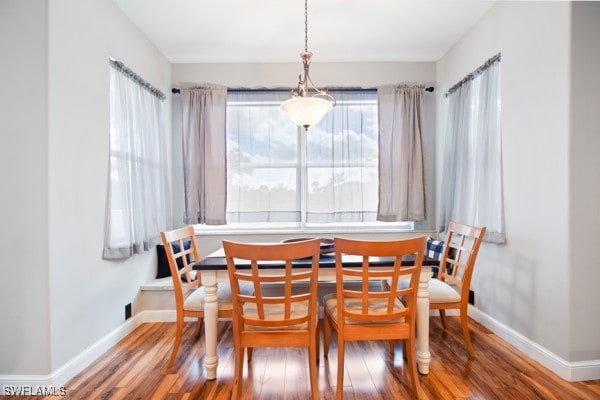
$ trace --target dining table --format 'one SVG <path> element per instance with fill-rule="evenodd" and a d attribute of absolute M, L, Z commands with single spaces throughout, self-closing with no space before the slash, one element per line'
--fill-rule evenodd
<path fill-rule="evenodd" d="M 216 379 L 218 362 L 217 344 L 218 304 L 217 291 L 219 283 L 229 283 L 229 278 L 224 250 L 220 248 L 193 265 L 193 269 L 198 272 L 205 291 L 204 310 L 205 346 L 206 354 L 204 360 L 206 379 L 211 380 Z M 432 276 L 431 266 L 438 266 L 438 261 L 424 256 L 418 287 L 416 310 L 416 355 L 418 370 L 421 374 L 428 374 L 431 357 L 429 349 L 429 302 L 428 283 Z M 335 268 L 335 254 L 321 254 L 319 261 L 319 282 L 335 282 L 336 277 Z M 369 257 L 370 268 L 382 268 L 394 266 L 394 257 Z M 342 255 L 342 262 L 345 267 L 362 267 L 362 256 Z M 293 268 L 311 268 L 312 258 L 293 260 Z M 285 266 L 284 262 L 280 263 L 267 262 L 269 263 L 259 264 L 259 268 L 279 269 Z M 409 255 L 402 258 L 402 264 L 407 266 L 414 265 L 414 256 Z M 246 260 L 235 260 L 243 264 Z"/>

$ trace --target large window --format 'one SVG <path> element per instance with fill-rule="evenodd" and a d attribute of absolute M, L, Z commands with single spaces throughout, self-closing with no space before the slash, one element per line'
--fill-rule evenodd
<path fill-rule="evenodd" d="M 229 228 L 256 226 L 313 228 L 339 226 L 349 227 L 355 224 L 375 226 L 393 225 L 376 221 L 378 202 L 378 126 L 377 92 L 366 90 L 332 92 L 338 104 L 320 123 L 306 131 L 292 123 L 287 115 L 280 110 L 280 103 L 289 97 L 289 92 L 265 91 L 229 91 L 227 105 L 227 221 Z M 411 227 L 410 222 L 396 225 Z"/>
<path fill-rule="evenodd" d="M 111 60 L 110 65 L 110 175 L 108 193 L 104 254 L 104 258 L 124 258 L 150 249 L 160 242 L 160 231 L 170 227 L 170 204 L 168 194 L 163 108 L 164 95 L 150 85 L 121 63 Z"/>

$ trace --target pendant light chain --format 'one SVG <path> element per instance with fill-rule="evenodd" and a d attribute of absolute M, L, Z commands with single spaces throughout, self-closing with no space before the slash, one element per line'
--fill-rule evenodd
<path fill-rule="evenodd" d="M 308 17 L 307 6 L 308 0 L 305 0 L 305 15 L 304 13 L 305 19 L 305 52 L 308 52 Z"/>
<path fill-rule="evenodd" d="M 305 31 L 305 45 L 304 52 L 300 53 L 300 58 L 302 59 L 304 71 L 304 76 L 299 75 L 299 79 L 297 89 L 292 91 L 292 98 L 285 101 L 281 104 L 281 109 L 288 114 L 293 121 L 298 125 L 304 127 L 306 131 L 309 127 L 319 122 L 326 113 L 332 110 L 336 103 L 335 98 L 324 90 L 318 89 L 312 81 L 309 74 L 309 68 L 312 56 L 308 49 L 308 0 L 305 0 L 305 10 L 304 15 Z M 316 93 L 312 95 L 308 94 L 311 89 Z"/>

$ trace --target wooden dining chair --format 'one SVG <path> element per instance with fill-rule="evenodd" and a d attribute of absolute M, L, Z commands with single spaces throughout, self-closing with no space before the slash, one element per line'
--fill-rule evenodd
<path fill-rule="evenodd" d="M 336 292 L 324 297 L 325 312 L 324 323 L 324 353 L 327 358 L 331 339 L 332 329 L 337 332 L 338 350 L 336 399 L 342 399 L 344 370 L 344 350 L 346 341 L 382 340 L 389 341 L 403 340 L 412 389 L 416 397 L 420 398 L 420 393 L 415 352 L 415 339 L 416 303 L 419 278 L 425 250 L 426 236 L 408 239 L 392 241 L 369 241 L 335 238 L 336 276 Z M 371 268 L 369 261 L 370 257 L 393 257 L 394 266 Z M 353 255 L 362 257 L 362 267 L 343 267 L 342 262 L 342 255 Z M 377 290 L 368 284 L 370 280 L 388 280 L 392 283 L 386 289 L 382 288 Z M 414 265 L 402 267 L 401 262 L 404 255 L 415 255 Z M 359 280 L 361 288 L 344 288 L 343 283 L 348 280 Z M 407 279 L 409 283 L 405 289 L 398 289 L 399 279 Z"/>
<path fill-rule="evenodd" d="M 438 273 L 438 279 L 430 279 L 429 284 L 429 295 L 430 309 L 438 309 L 443 327 L 447 329 L 445 318 L 445 310 L 452 309 L 459 309 L 462 331 L 470 358 L 474 358 L 474 353 L 470 339 L 468 323 L 468 303 L 471 279 L 479 249 L 487 228 L 471 226 L 455 222 L 450 222 L 448 228 Z"/>
<path fill-rule="evenodd" d="M 205 291 L 200 279 L 195 279 L 192 267 L 194 263 L 200 261 L 200 257 L 193 227 L 188 226 L 175 230 L 160 232 L 172 278 L 175 299 L 176 315 L 176 333 L 170 358 L 167 367 L 171 368 L 177 354 L 181 341 L 185 317 L 193 317 L 198 318 L 198 328 L 197 333 L 199 337 L 204 317 L 204 305 Z M 217 291 L 218 311 L 218 317 L 230 317 L 232 313 L 231 294 L 230 285 L 220 283 Z M 245 293 L 251 293 L 253 289 L 251 285 L 244 285 L 239 289 Z"/>
<path fill-rule="evenodd" d="M 265 347 L 307 347 L 310 382 L 313 400 L 319 398 L 317 374 L 317 354 L 318 348 L 317 335 L 318 313 L 317 291 L 320 244 L 319 238 L 291 243 L 269 244 L 248 244 L 223 241 L 232 292 L 233 311 L 232 324 L 235 354 L 235 368 L 232 398 L 237 399 L 240 394 L 242 382 L 244 348 Z M 283 294 L 272 295 L 264 292 L 262 284 L 279 283 L 283 285 Z M 312 257 L 311 268 L 293 269 L 292 260 Z M 252 284 L 254 288 L 253 294 L 242 294 L 241 287 L 243 282 Z M 268 264 L 279 263 L 280 268 L 259 268 L 259 264 Z M 292 293 L 292 285 L 301 280 L 308 281 L 308 285 L 296 285 Z M 249 362 L 252 355 L 248 352 Z"/>

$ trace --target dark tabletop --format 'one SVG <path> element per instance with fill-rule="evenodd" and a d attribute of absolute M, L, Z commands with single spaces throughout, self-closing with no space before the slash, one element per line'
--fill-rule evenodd
<path fill-rule="evenodd" d="M 207 257 L 192 266 L 196 270 L 223 270 L 227 269 L 226 260 L 224 256 Z M 374 266 L 394 266 L 394 257 L 371 257 L 370 264 Z M 335 257 L 333 253 L 320 256 L 319 268 L 335 268 Z M 362 257 L 345 255 L 343 258 L 343 263 L 345 267 L 358 267 L 362 266 Z M 293 265 L 299 268 L 310 267 L 312 263 L 312 258 L 301 259 L 293 260 Z M 260 268 L 281 268 L 285 265 L 281 262 L 278 261 L 274 262 L 259 262 Z M 410 255 L 403 258 L 402 265 L 409 266 L 414 264 L 415 256 Z M 423 266 L 437 266 L 439 261 L 426 257 L 424 257 Z M 246 260 L 238 260 L 237 266 L 250 265 L 250 262 Z"/>

